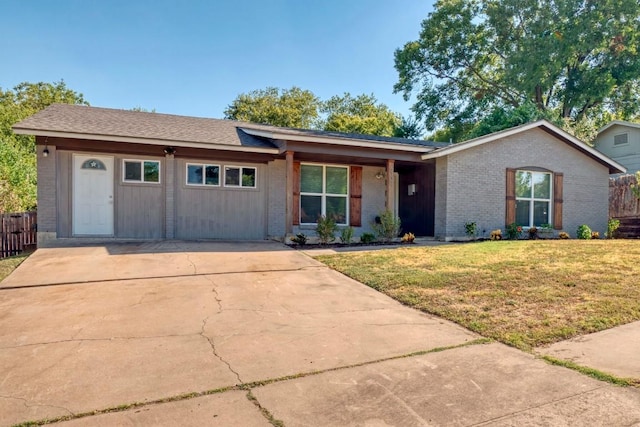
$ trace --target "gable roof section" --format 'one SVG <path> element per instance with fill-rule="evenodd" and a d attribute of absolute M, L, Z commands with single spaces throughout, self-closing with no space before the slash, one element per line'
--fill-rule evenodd
<path fill-rule="evenodd" d="M 542 120 L 530 123 L 480 137 L 474 139 L 435 150 L 429 153 L 422 155 L 422 160 L 433 159 L 445 156 L 482 145 L 514 135 L 534 129 L 539 129 L 544 131 L 602 164 L 608 168 L 610 173 L 624 173 L 626 168 L 558 127 L 545 120 Z"/>
<path fill-rule="evenodd" d="M 640 123 L 636 123 L 625 121 L 618 120 L 614 120 L 609 123 L 598 130 L 598 135 L 610 128 L 616 126 L 628 127 L 633 128 L 640 128 Z"/>
<path fill-rule="evenodd" d="M 286 143 L 280 145 L 277 141 L 298 141 L 357 147 L 366 147 L 416 153 L 421 154 L 443 145 L 438 143 L 406 139 L 345 133 L 285 128 L 230 120 L 203 118 L 63 104 L 54 104 L 13 126 L 15 133 L 42 136 L 161 145 L 184 146 L 189 147 L 279 154 L 286 150 Z"/>

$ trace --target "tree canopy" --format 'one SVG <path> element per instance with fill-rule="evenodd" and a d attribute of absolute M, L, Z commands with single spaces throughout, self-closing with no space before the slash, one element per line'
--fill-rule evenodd
<path fill-rule="evenodd" d="M 401 116 L 393 112 L 384 103 L 379 103 L 373 94 L 353 96 L 348 92 L 340 96 L 336 95 L 324 101 L 317 97 L 312 92 L 295 87 L 288 89 L 281 89 L 273 87 L 268 88 L 238 95 L 224 111 L 225 118 L 229 119 L 246 121 L 276 126 L 367 134 L 383 136 L 393 136 L 402 124 Z"/>
<path fill-rule="evenodd" d="M 290 89 L 281 89 L 273 87 L 241 94 L 225 109 L 224 116 L 228 119 L 285 127 L 298 128 L 312 128 L 318 119 L 321 102 L 312 92 L 294 86 Z"/>
<path fill-rule="evenodd" d="M 637 0 L 437 0 L 434 11 L 423 21 L 419 39 L 407 43 L 395 52 L 395 66 L 400 76 L 393 90 L 403 93 L 406 100 L 416 96 L 412 109 L 430 131 L 440 126 L 459 127 L 478 122 L 501 108 L 509 113 L 532 105 L 545 116 L 577 126 L 587 121 L 604 122 L 612 117 L 628 119 L 640 114 L 639 90 L 640 76 L 640 5 Z"/>
<path fill-rule="evenodd" d="M 5 90 L 0 89 L 0 212 L 22 211 L 32 209 L 36 206 L 36 181 L 37 177 L 36 168 L 35 141 L 34 136 L 20 135 L 14 134 L 11 128 L 14 124 L 22 120 L 54 103 L 89 104 L 84 100 L 83 95 L 68 88 L 63 80 L 52 83 L 33 83 L 23 82 L 11 89 Z"/>

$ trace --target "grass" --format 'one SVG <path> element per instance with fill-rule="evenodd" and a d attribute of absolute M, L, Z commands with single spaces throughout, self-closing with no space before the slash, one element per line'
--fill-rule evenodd
<path fill-rule="evenodd" d="M 22 255 L 1 259 L 0 260 L 0 281 L 1 281 L 14 271 L 29 255 L 31 253 L 23 253 Z"/>
<path fill-rule="evenodd" d="M 584 241 L 539 240 L 535 241 L 515 241 L 483 242 L 432 247 L 412 247 L 375 251 L 348 253 L 317 257 L 321 262 L 407 305 L 453 321 L 486 337 L 529 351 L 534 347 L 640 320 L 640 262 L 640 242 L 629 240 L 600 240 Z"/>

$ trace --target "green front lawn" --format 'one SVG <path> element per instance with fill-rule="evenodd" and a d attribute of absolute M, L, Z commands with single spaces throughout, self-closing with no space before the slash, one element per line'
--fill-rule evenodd
<path fill-rule="evenodd" d="M 28 257 L 30 253 L 25 253 L 25 254 L 8 258 L 0 259 L 0 281 L 1 281 L 10 274 Z"/>
<path fill-rule="evenodd" d="M 595 240 L 591 241 L 569 240 L 512 241 L 484 242 L 427 247 L 403 247 L 385 250 L 347 253 L 317 257 L 321 262 L 409 306 L 446 318 L 487 337 L 527 350 L 533 347 L 609 328 L 640 319 L 640 241 L 626 240 Z"/>

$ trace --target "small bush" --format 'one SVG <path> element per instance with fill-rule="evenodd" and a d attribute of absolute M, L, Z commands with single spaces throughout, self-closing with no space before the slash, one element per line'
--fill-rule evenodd
<path fill-rule="evenodd" d="M 318 236 L 320 243 L 325 244 L 335 241 L 335 234 L 338 228 L 335 221 L 332 217 L 328 217 L 323 215 L 319 217 L 315 231 Z"/>
<path fill-rule="evenodd" d="M 291 240 L 294 243 L 301 246 L 305 245 L 307 243 L 308 237 L 303 233 L 298 233 L 300 234 L 296 234 L 296 236 L 292 237 Z"/>
<path fill-rule="evenodd" d="M 608 222 L 606 237 L 609 239 L 613 239 L 616 232 L 620 225 L 620 221 L 616 219 L 612 218 L 610 218 Z"/>
<path fill-rule="evenodd" d="M 533 226 L 528 229 L 529 240 L 530 239 L 537 239 L 538 237 L 538 231 L 537 227 Z"/>
<path fill-rule="evenodd" d="M 472 238 L 475 238 L 477 234 L 477 224 L 474 220 L 474 222 L 466 222 L 464 226 L 465 226 L 465 231 L 466 235 Z"/>
<path fill-rule="evenodd" d="M 600 237 L 599 232 L 597 231 L 592 231 L 591 235 L 591 239 L 599 239 Z"/>
<path fill-rule="evenodd" d="M 592 238 L 592 231 L 588 225 L 584 224 L 582 224 L 577 228 L 576 237 L 579 239 L 588 240 Z"/>
<path fill-rule="evenodd" d="M 351 243 L 353 237 L 354 231 L 353 227 L 349 226 L 350 227 L 342 228 L 340 231 L 340 238 L 341 242 L 347 244 Z"/>
<path fill-rule="evenodd" d="M 380 214 L 378 218 L 380 222 L 374 221 L 371 225 L 372 229 L 378 238 L 384 241 L 389 241 L 398 236 L 401 230 L 401 223 L 400 218 L 394 215 L 390 210 L 386 210 Z"/>
<path fill-rule="evenodd" d="M 563 231 L 559 233 L 558 236 L 561 239 L 570 239 L 570 235 L 567 232 Z"/>
<path fill-rule="evenodd" d="M 410 233 L 405 233 L 401 239 L 402 242 L 405 243 L 413 243 L 415 239 L 415 235 L 414 234 L 409 232 Z"/>
<path fill-rule="evenodd" d="M 490 232 L 490 240 L 494 241 L 498 240 L 502 240 L 502 233 L 501 229 L 497 229 Z"/>
<path fill-rule="evenodd" d="M 365 244 L 369 244 L 374 242 L 376 240 L 376 236 L 374 234 L 370 233 L 363 233 L 360 237 L 360 241 Z"/>
<path fill-rule="evenodd" d="M 521 226 L 516 223 L 512 223 L 508 225 L 506 230 L 508 239 L 514 240 L 520 238 L 522 235 L 522 230 L 523 232 L 522 226 Z"/>

